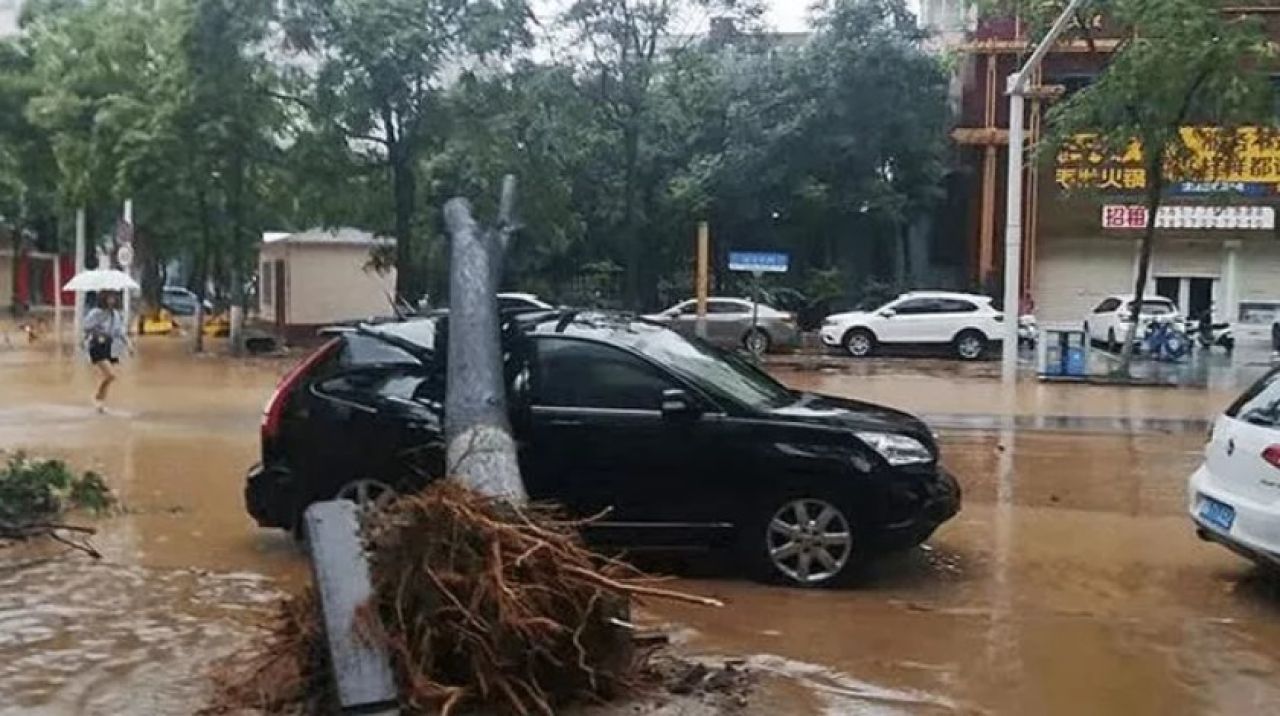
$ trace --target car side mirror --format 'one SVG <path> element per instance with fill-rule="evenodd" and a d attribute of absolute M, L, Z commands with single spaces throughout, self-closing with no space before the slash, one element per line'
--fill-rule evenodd
<path fill-rule="evenodd" d="M 661 408 L 662 415 L 666 418 L 671 418 L 696 415 L 697 409 L 694 403 L 686 391 L 678 389 L 663 390 Z"/>
<path fill-rule="evenodd" d="M 887 319 L 895 317 L 897 314 L 896 310 L 892 309 L 885 309 L 879 312 L 879 314 L 882 317 Z"/>

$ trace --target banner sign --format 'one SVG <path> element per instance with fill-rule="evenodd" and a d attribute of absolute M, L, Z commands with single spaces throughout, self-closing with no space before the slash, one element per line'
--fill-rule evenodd
<path fill-rule="evenodd" d="M 1280 133 L 1257 128 L 1241 128 L 1232 135 L 1212 128 L 1184 127 L 1179 131 L 1187 153 L 1179 162 L 1165 162 L 1171 191 L 1176 194 L 1199 194 L 1228 193 L 1252 196 L 1277 195 L 1280 191 Z M 1056 157 L 1054 181 L 1063 190 L 1084 189 L 1137 193 L 1146 188 L 1147 178 L 1140 144 L 1133 142 L 1122 153 L 1110 154 L 1105 152 L 1096 134 L 1078 134 L 1061 148 Z"/>
<path fill-rule="evenodd" d="M 1267 206 L 1183 206 L 1163 206 L 1158 210 L 1155 223 L 1157 228 L 1166 229 L 1209 230 L 1275 230 L 1275 208 Z M 1140 205 L 1104 205 L 1102 209 L 1102 229 L 1135 230 L 1146 228 L 1148 215 L 1147 207 Z"/>

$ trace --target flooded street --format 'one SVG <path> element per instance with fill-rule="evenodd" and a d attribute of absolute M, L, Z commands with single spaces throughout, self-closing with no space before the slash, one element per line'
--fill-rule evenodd
<path fill-rule="evenodd" d="M 1243 386 L 1228 383 L 1207 389 L 1129 389 L 1024 383 L 1006 404 L 988 366 L 959 366 L 933 361 L 852 364 L 849 372 L 780 372 L 795 387 L 875 401 L 919 413 L 940 432 L 946 463 L 965 487 L 965 510 L 936 534 L 928 549 L 897 555 L 873 567 L 856 589 L 813 592 L 765 587 L 730 577 L 688 576 L 679 587 L 726 599 L 723 611 L 659 604 L 658 616 L 681 626 L 681 639 L 697 651 L 746 657 L 759 670 L 783 674 L 807 687 L 785 702 L 788 713 L 1209 714 L 1269 714 L 1280 701 L 1280 591 L 1258 570 L 1224 550 L 1198 541 L 1185 515 L 1185 481 L 1200 459 L 1208 422 Z M 206 694 L 205 665 L 254 635 L 252 626 L 275 596 L 307 579 L 305 559 L 285 533 L 257 529 L 242 508 L 243 471 L 256 460 L 259 411 L 286 362 L 190 358 L 176 341 L 144 340 L 142 358 L 124 367 L 107 416 L 91 411 L 89 367 L 51 349 L 0 349 L 0 448 L 66 459 L 76 468 L 99 470 L 122 498 L 124 514 L 97 522 L 102 563 L 78 556 L 47 562 L 48 550 L 15 549 L 0 555 L 0 714 L 180 714 L 193 712 Z"/>

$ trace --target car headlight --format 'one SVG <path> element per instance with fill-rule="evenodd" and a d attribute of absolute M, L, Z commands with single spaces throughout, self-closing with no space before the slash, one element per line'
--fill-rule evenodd
<path fill-rule="evenodd" d="M 901 466 L 933 462 L 933 456 L 925 445 L 916 439 L 905 435 L 891 433 L 869 432 L 857 432 L 856 436 L 878 453 L 892 466 Z"/>
<path fill-rule="evenodd" d="M 839 325 L 839 320 L 829 318 L 824 320 L 822 325 L 825 327 L 834 327 Z"/>

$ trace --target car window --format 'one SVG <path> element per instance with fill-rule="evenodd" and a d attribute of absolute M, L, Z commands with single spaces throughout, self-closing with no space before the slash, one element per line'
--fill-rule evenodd
<path fill-rule="evenodd" d="M 551 338 L 536 340 L 535 348 L 532 402 L 536 406 L 618 409 L 661 410 L 663 391 L 678 387 L 655 368 L 644 361 L 618 348 L 584 341 Z"/>
<path fill-rule="evenodd" d="M 1268 427 L 1280 427 L 1280 371 L 1275 371 L 1257 382 L 1233 405 L 1226 411 L 1228 416 L 1247 422 Z"/>
<path fill-rule="evenodd" d="M 939 313 L 972 313 L 977 311 L 978 307 L 973 303 L 969 301 L 958 299 L 940 299 L 937 301 Z"/>
<path fill-rule="evenodd" d="M 1167 301 L 1161 300 L 1154 301 L 1144 300 L 1141 315 L 1155 315 L 1153 316 L 1168 315 L 1173 313 L 1177 310 L 1172 303 Z M 1127 306 L 1131 312 L 1135 306 L 1134 302 L 1130 302 Z"/>
<path fill-rule="evenodd" d="M 939 313 L 939 302 L 933 299 L 911 299 L 899 303 L 895 308 L 896 313 L 900 315 L 921 315 Z"/>
<path fill-rule="evenodd" d="M 731 301 L 720 301 L 709 301 L 708 306 L 708 313 L 713 314 L 727 315 L 730 314 L 745 314 L 751 312 L 751 307 Z"/>
<path fill-rule="evenodd" d="M 408 352 L 377 338 L 357 333 L 349 333 L 344 336 L 343 346 L 339 358 L 339 365 L 343 368 L 348 368 L 372 365 L 404 365 L 415 366 L 420 365 L 420 361 Z"/>
<path fill-rule="evenodd" d="M 1120 306 L 1120 300 L 1113 298 L 1104 300 L 1095 310 L 1094 313 L 1100 314 L 1113 312 Z"/>
<path fill-rule="evenodd" d="M 681 304 L 677 307 L 677 313 L 680 315 L 695 315 L 697 310 L 697 301 L 692 301 Z"/>

